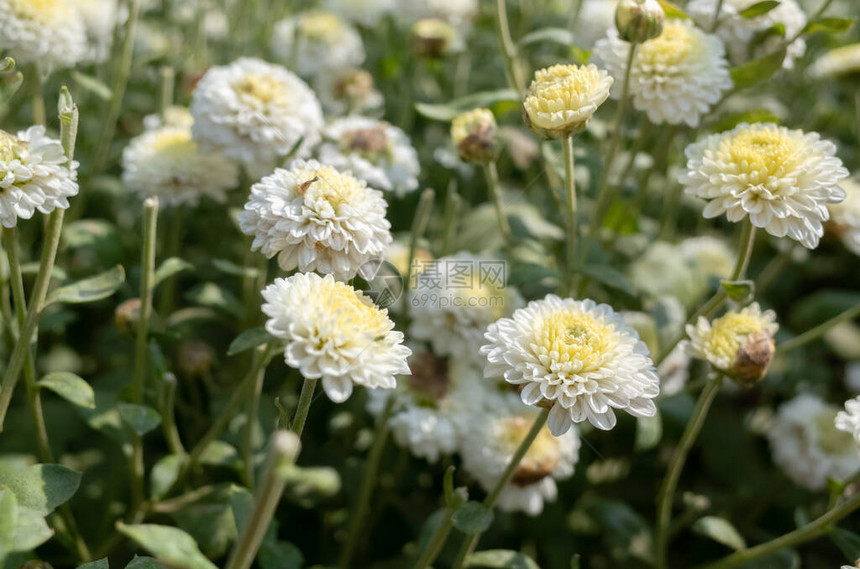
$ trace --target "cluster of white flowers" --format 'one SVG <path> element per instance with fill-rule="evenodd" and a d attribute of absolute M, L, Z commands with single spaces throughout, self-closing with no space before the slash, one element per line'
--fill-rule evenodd
<path fill-rule="evenodd" d="M 317 10 L 301 13 L 278 22 L 274 26 L 271 44 L 272 52 L 277 59 L 304 77 L 312 78 L 321 75 L 334 73 L 352 67 L 358 67 L 364 62 L 365 52 L 361 37 L 354 28 L 335 14 L 331 12 Z"/>
<path fill-rule="evenodd" d="M 37 210 L 46 214 L 58 208 L 65 209 L 69 207 L 68 198 L 78 194 L 77 173 L 78 162 L 74 161 L 70 163 L 59 140 L 48 137 L 43 126 L 34 126 L 15 135 L 0 130 L 0 225 L 9 228 L 16 227 L 19 219 L 30 219 Z"/>

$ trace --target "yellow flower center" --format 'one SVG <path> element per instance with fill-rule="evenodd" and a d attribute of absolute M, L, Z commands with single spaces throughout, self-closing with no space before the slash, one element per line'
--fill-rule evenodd
<path fill-rule="evenodd" d="M 560 453 L 559 442 L 545 425 L 540 431 L 521 462 L 516 469 L 512 478 L 513 483 L 522 486 L 532 484 L 551 474 L 560 460 Z M 498 434 L 497 444 L 502 453 L 513 454 L 526 437 L 533 424 L 533 419 L 524 417 L 511 417 L 503 419 Z"/>
<path fill-rule="evenodd" d="M 323 166 L 317 169 L 301 167 L 296 168 L 293 172 L 300 181 L 296 189 L 297 193 L 304 194 L 304 204 L 311 209 L 315 209 L 322 202 L 328 203 L 336 212 L 342 204 L 351 202 L 364 192 L 365 188 L 360 182 L 349 174 L 341 173 L 331 167 Z"/>
<path fill-rule="evenodd" d="M 748 335 L 761 331 L 763 327 L 760 321 L 753 316 L 742 313 L 730 313 L 715 320 L 712 325 L 711 334 L 706 343 L 707 352 L 721 358 L 726 358 L 734 360 L 743 341 Z"/>
<path fill-rule="evenodd" d="M 670 19 L 665 22 L 663 32 L 657 37 L 641 44 L 636 57 L 641 64 L 670 66 L 677 65 L 685 60 L 691 52 L 700 48 L 701 37 L 690 27 L 679 20 Z"/>
<path fill-rule="evenodd" d="M 246 75 L 233 85 L 233 89 L 246 104 L 267 105 L 285 105 L 289 98 L 289 94 L 282 83 L 273 77 L 265 76 L 251 73 Z"/>
<path fill-rule="evenodd" d="M 344 30 L 344 26 L 340 19 L 332 13 L 319 11 L 310 13 L 301 17 L 299 24 L 299 32 L 301 36 L 311 39 L 323 41 L 338 41 Z"/>
<path fill-rule="evenodd" d="M 21 151 L 26 148 L 26 143 L 22 141 L 15 136 L 5 131 L 0 130 L 0 161 L 4 161 L 4 162 L 13 160 L 15 156 L 20 155 Z"/>
<path fill-rule="evenodd" d="M 12 12 L 16 14 L 19 18 L 45 23 L 53 21 L 59 16 L 66 12 L 67 5 L 61 0 L 12 0 Z"/>
<path fill-rule="evenodd" d="M 722 143 L 726 146 L 721 149 L 731 160 L 737 168 L 739 173 L 744 173 L 753 177 L 752 183 L 765 183 L 770 176 L 781 176 L 786 170 L 790 170 L 802 156 L 802 151 L 804 147 L 796 137 L 791 136 L 789 132 L 774 126 L 757 127 L 754 125 Z"/>
<path fill-rule="evenodd" d="M 330 332 L 336 333 L 347 332 L 352 338 L 352 343 L 356 344 L 377 341 L 384 339 L 391 328 L 391 323 L 386 313 L 374 305 L 367 297 L 359 296 L 353 288 L 345 283 L 337 282 L 323 281 L 313 301 L 317 306 L 325 307 L 325 313 L 333 318 Z"/>
<path fill-rule="evenodd" d="M 818 434 L 821 447 L 824 452 L 830 455 L 844 455 L 853 453 L 855 446 L 853 438 L 850 434 L 836 429 L 834 422 L 837 412 L 834 408 L 823 411 L 816 415 L 813 421 Z"/>
<path fill-rule="evenodd" d="M 170 154 L 172 156 L 186 156 L 196 153 L 197 149 L 196 143 L 192 140 L 190 130 L 169 129 L 159 132 L 154 139 L 152 146 L 154 152 Z"/>
<path fill-rule="evenodd" d="M 613 329 L 591 315 L 573 310 L 568 310 L 553 314 L 545 320 L 536 337 L 534 343 L 550 353 L 557 353 L 559 360 L 563 362 L 572 361 L 582 362 L 581 372 L 594 371 L 600 367 L 603 357 L 614 345 L 614 333 Z"/>

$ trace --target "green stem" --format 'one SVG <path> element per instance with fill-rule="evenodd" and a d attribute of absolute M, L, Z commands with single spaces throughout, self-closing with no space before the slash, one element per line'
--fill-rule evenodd
<path fill-rule="evenodd" d="M 577 251 L 577 208 L 574 159 L 573 137 L 569 135 L 562 138 L 565 174 L 567 215 L 567 239 L 566 244 L 567 266 L 567 280 L 570 291 L 574 288 L 572 284 L 576 267 Z"/>
<path fill-rule="evenodd" d="M 756 291 L 757 295 L 761 296 L 763 292 L 769 288 L 776 278 L 786 267 L 791 261 L 795 249 L 795 245 L 790 245 L 770 260 L 766 266 L 761 271 L 756 279 Z"/>
<path fill-rule="evenodd" d="M 456 233 L 458 226 L 459 214 L 461 210 L 463 200 L 457 192 L 456 178 L 452 178 L 451 182 L 449 183 L 443 217 L 443 231 L 441 248 L 440 252 L 442 257 L 451 253 L 451 249 L 455 240 Z M 408 279 L 405 286 L 410 286 Z"/>
<path fill-rule="evenodd" d="M 484 172 L 488 191 L 490 195 L 495 209 L 498 222 L 504 243 L 505 248 L 510 250 L 512 243 L 511 230 L 506 215 L 504 211 L 498 172 L 495 162 L 491 161 L 483 165 Z"/>
<path fill-rule="evenodd" d="M 177 204 L 172 209 L 168 222 L 167 248 L 163 255 L 165 259 L 180 256 L 183 229 L 184 213 L 184 204 Z M 170 277 L 164 282 L 159 303 L 159 312 L 163 317 L 167 317 L 173 310 L 175 301 L 176 285 L 176 275 Z"/>
<path fill-rule="evenodd" d="M 254 478 L 254 427 L 256 426 L 260 400 L 262 393 L 265 375 L 265 371 L 262 368 L 258 373 L 255 381 L 250 384 L 247 396 L 246 405 L 246 421 L 244 426 L 243 441 L 243 457 L 245 478 L 249 488 L 253 490 L 255 481 Z"/>
<path fill-rule="evenodd" d="M 509 86 L 521 94 L 525 91 L 525 79 L 523 75 L 517 59 L 517 49 L 515 44 L 512 39 L 508 20 L 506 4 L 505 0 L 496 0 L 497 29 L 502 47 L 505 60 L 506 75 Z"/>
<path fill-rule="evenodd" d="M 175 404 L 177 384 L 177 380 L 174 374 L 169 372 L 164 375 L 162 414 L 162 423 L 164 435 L 169 449 L 171 453 L 184 457 L 186 453 L 177 428 L 175 420 Z"/>
<path fill-rule="evenodd" d="M 693 414 L 685 429 L 678 447 L 673 455 L 667 474 L 663 481 L 657 500 L 657 517 L 655 543 L 655 568 L 660 569 L 667 569 L 668 540 L 672 505 L 675 491 L 687 457 L 704 423 L 711 405 L 722 383 L 723 377 L 719 375 L 707 384 L 700 395 Z"/>
<path fill-rule="evenodd" d="M 297 437 L 285 431 L 279 430 L 272 435 L 268 465 L 255 499 L 255 506 L 251 517 L 238 539 L 231 554 L 225 569 L 250 569 L 282 496 L 286 482 L 285 472 L 294 464 L 300 445 Z"/>
<path fill-rule="evenodd" d="M 421 194 L 411 228 L 407 272 L 404 279 L 404 287 L 402 295 L 403 301 L 402 303 L 404 311 L 408 308 L 408 299 L 412 284 L 413 266 L 415 259 L 415 255 L 419 240 L 423 237 L 432 215 L 433 205 L 435 197 L 435 193 L 431 188 L 427 188 Z"/>
<path fill-rule="evenodd" d="M 33 120 L 35 125 L 46 126 L 46 110 L 44 97 L 42 91 L 43 86 L 42 81 L 42 76 L 37 62 L 30 65 L 30 70 L 32 77 L 30 81 Z"/>
<path fill-rule="evenodd" d="M 833 0 L 826 0 L 813 15 L 808 18 L 807 21 L 812 22 L 820 18 L 829 7 L 832 4 Z M 793 44 L 794 42 L 802 36 L 804 32 L 804 28 L 802 28 L 794 35 L 786 40 L 785 46 L 786 48 Z"/>
<path fill-rule="evenodd" d="M 795 337 L 777 346 L 777 353 L 785 353 L 818 338 L 832 328 L 843 322 L 849 321 L 860 316 L 860 304 L 858 304 L 837 316 L 834 317 L 798 336 Z"/>
<path fill-rule="evenodd" d="M 454 512 L 451 508 L 447 508 L 444 512 L 442 521 L 437 528 L 421 555 L 416 562 L 413 569 L 427 569 L 436 558 L 444 545 L 450 532 L 453 527 L 453 521 L 452 517 Z"/>
<path fill-rule="evenodd" d="M 714 13 L 711 26 L 710 32 L 713 33 L 716 31 L 719 26 L 719 17 L 723 6 L 724 0 L 718 0 Z"/>
<path fill-rule="evenodd" d="M 392 394 L 388 400 L 381 416 L 379 417 L 374 435 L 374 441 L 369 453 L 362 479 L 362 483 L 357 503 L 350 522 L 347 541 L 341 554 L 339 564 L 340 569 L 348 569 L 354 556 L 361 528 L 366 516 L 377 480 L 380 463 L 387 442 L 389 430 L 388 424 L 393 408 L 395 398 Z"/>
<path fill-rule="evenodd" d="M 304 379 L 297 408 L 290 428 L 300 439 L 303 432 L 316 386 L 319 380 L 317 379 Z"/>
<path fill-rule="evenodd" d="M 549 412 L 547 409 L 542 409 L 527 435 L 520 444 L 507 466 L 502 476 L 482 503 L 488 510 L 493 508 L 499 496 L 542 429 L 546 424 Z M 466 538 L 463 543 L 456 559 L 451 569 L 463 569 L 467 558 L 474 550 L 482 534 L 478 532 Z"/>
<path fill-rule="evenodd" d="M 719 561 L 705 565 L 700 569 L 729 569 L 767 556 L 781 549 L 795 547 L 819 537 L 829 532 L 835 524 L 856 510 L 860 507 L 860 492 L 838 507 L 831 510 L 801 528 L 770 541 L 751 548 L 739 551 Z"/>

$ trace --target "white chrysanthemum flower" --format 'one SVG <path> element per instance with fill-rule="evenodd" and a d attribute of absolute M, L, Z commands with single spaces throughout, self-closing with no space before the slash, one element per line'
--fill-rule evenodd
<path fill-rule="evenodd" d="M 193 117 L 186 107 L 171 105 L 166 108 L 162 114 L 154 114 L 146 115 L 143 120 L 143 125 L 146 130 L 154 130 L 164 126 L 191 129 L 194 121 Z"/>
<path fill-rule="evenodd" d="M 504 261 L 481 258 L 468 253 L 460 253 L 454 256 L 441 258 L 423 265 L 420 275 L 413 270 L 413 281 L 408 299 L 412 322 L 408 331 L 411 339 L 430 342 L 434 353 L 440 356 L 450 356 L 476 362 L 481 360 L 480 352 L 486 327 L 522 306 L 522 300 L 515 288 L 506 286 Z"/>
<path fill-rule="evenodd" d="M 361 37 L 355 29 L 333 12 L 315 10 L 298 14 L 276 22 L 272 33 L 271 46 L 272 52 L 277 59 L 297 71 L 299 75 L 311 78 L 321 74 L 330 74 L 347 68 L 360 66 L 365 60 L 365 51 Z"/>
<path fill-rule="evenodd" d="M 835 156 L 836 148 L 831 142 L 821 139 L 818 134 L 792 130 L 770 123 L 742 124 L 729 131 L 711 135 L 686 147 L 687 166 L 678 177 L 687 194 L 708 200 L 702 214 L 708 219 L 725 213 L 729 221 L 736 222 L 748 216 L 753 225 L 777 237 L 788 236 L 810 249 L 816 248 L 823 233 L 822 223 L 830 217 L 826 205 L 844 200 L 845 193 L 838 183 L 849 175 L 839 158 Z"/>
<path fill-rule="evenodd" d="M 629 92 L 635 108 L 646 113 L 650 121 L 656 124 L 686 124 L 691 127 L 698 126 L 701 119 L 732 85 L 724 48 L 718 38 L 704 33 L 687 20 L 667 19 L 660 36 L 638 45 L 630 75 Z M 611 27 L 606 38 L 599 40 L 595 47 L 595 59 L 607 68 L 616 81 L 612 91 L 613 99 L 620 96 L 631 43 L 621 40 L 616 29 Z"/>
<path fill-rule="evenodd" d="M 33 126 L 15 136 L 0 130 L 0 224 L 7 228 L 15 227 L 19 219 L 30 219 L 36 210 L 46 214 L 57 208 L 69 208 L 68 198 L 78 194 L 77 173 L 78 163 L 67 159 L 60 141 L 46 136 L 44 126 Z"/>
<path fill-rule="evenodd" d="M 479 0 L 400 0 L 393 15 L 403 24 L 411 24 L 419 20 L 430 18 L 444 21 L 457 28 L 460 33 L 468 33 L 473 26 L 473 22 L 479 11 Z"/>
<path fill-rule="evenodd" d="M 90 63 L 102 63 L 106 61 L 110 53 L 114 30 L 119 21 L 119 6 L 117 0 L 73 0 L 83 19 L 86 32 L 88 45 L 83 61 Z"/>
<path fill-rule="evenodd" d="M 834 424 L 836 428 L 852 436 L 857 445 L 860 445 L 860 397 L 846 401 L 844 410 L 840 410 L 836 416 Z"/>
<path fill-rule="evenodd" d="M 794 483 L 812 490 L 824 489 L 828 478 L 843 481 L 860 469 L 860 462 L 854 442 L 850 436 L 838 430 L 834 424 L 834 419 L 837 415 L 837 409 L 811 394 L 801 394 L 779 407 L 774 423 L 767 434 L 774 460 Z"/>
<path fill-rule="evenodd" d="M 249 200 L 239 218 L 240 229 L 246 234 L 254 236 L 252 250 L 259 250 L 269 258 L 278 255 L 278 263 L 283 270 L 315 271 L 334 275 L 339 281 L 353 278 L 360 267 L 366 262 L 383 258 L 386 248 L 392 241 L 389 223 L 385 217 L 387 205 L 380 191 L 368 188 L 363 181 L 312 160 L 308 161 L 298 160 L 290 164 L 290 169 L 278 169 L 252 186 Z"/>
<path fill-rule="evenodd" d="M 202 195 L 221 203 L 226 202 L 226 192 L 239 185 L 239 168 L 234 162 L 217 153 L 203 153 L 192 139 L 190 126 L 162 126 L 152 129 L 148 129 L 132 140 L 123 152 L 123 182 L 130 190 L 140 193 L 143 197 L 158 196 L 163 203 L 169 205 L 189 204 L 196 207 Z M 173 110 L 174 116 L 179 111 Z"/>
<path fill-rule="evenodd" d="M 696 324 L 686 325 L 686 331 L 690 338 L 688 349 L 691 356 L 707 361 L 717 370 L 728 375 L 743 384 L 755 383 L 765 375 L 774 353 L 774 344 L 773 337 L 777 330 L 776 315 L 772 310 L 762 311 L 758 303 L 753 303 L 739 311 L 732 311 L 711 322 L 701 315 Z"/>
<path fill-rule="evenodd" d="M 314 83 L 314 87 L 328 116 L 358 115 L 371 116 L 381 116 L 384 105 L 384 99 L 382 95 L 376 88 L 372 75 L 363 69 L 347 69 L 336 73 L 329 73 L 316 76 Z"/>
<path fill-rule="evenodd" d="M 841 183 L 846 193 L 845 200 L 840 203 L 828 205 L 831 220 L 824 226 L 827 230 L 839 238 L 845 246 L 856 255 L 860 255 L 860 184 L 851 179 L 846 179 Z"/>
<path fill-rule="evenodd" d="M 836 77 L 853 74 L 860 73 L 860 43 L 853 44 L 833 49 L 817 59 L 810 67 L 809 72 L 812 77 L 818 79 Z"/>
<path fill-rule="evenodd" d="M 37 63 L 43 72 L 48 72 L 54 69 L 72 67 L 84 59 L 87 49 L 87 38 L 83 19 L 73 0 L 0 0 L 0 51 L 14 58 L 19 65 Z"/>
<path fill-rule="evenodd" d="M 285 360 L 288 365 L 299 370 L 305 379 L 321 379 L 324 392 L 334 402 L 343 402 L 352 394 L 354 384 L 372 388 L 377 387 L 391 389 L 396 387 L 396 375 L 411 373 L 406 361 L 412 350 L 403 345 L 403 333 L 394 330 L 386 310 L 378 308 L 370 299 L 346 284 L 337 282 L 329 275 L 322 277 L 313 273 L 298 273 L 286 279 L 278 278 L 261 292 L 265 301 L 261 310 L 269 317 L 265 329 L 275 337 L 286 341 Z"/>
<path fill-rule="evenodd" d="M 323 132 L 323 140 L 317 150 L 319 161 L 343 171 L 348 171 L 374 188 L 392 192 L 400 198 L 417 189 L 420 167 L 417 154 L 408 137 L 402 130 L 385 122 L 363 117 L 347 117 L 333 121 Z"/>
<path fill-rule="evenodd" d="M 568 65 L 556 65 L 537 71 L 523 104 L 527 121 L 532 129 L 551 137 L 567 136 L 581 131 L 600 105 L 608 98 L 613 81 L 607 72 L 592 64 L 586 66 Z"/>
<path fill-rule="evenodd" d="M 383 17 L 393 12 L 395 8 L 395 0 L 324 0 L 323 5 L 329 11 L 335 13 L 348 20 L 369 28 L 375 28 Z"/>
<path fill-rule="evenodd" d="M 549 294 L 544 300 L 530 302 L 527 307 L 516 311 L 511 318 L 504 318 L 489 326 L 485 336 L 489 343 L 480 349 L 488 361 L 485 371 L 485 377 L 503 377 L 509 383 L 520 386 L 522 399 L 526 404 L 548 406 L 550 410 L 548 422 L 551 431 L 557 436 L 567 431 L 573 424 L 587 420 L 599 429 L 608 430 L 616 425 L 615 409 L 624 410 L 636 417 L 654 416 L 656 409 L 653 399 L 659 394 L 659 381 L 646 345 L 640 340 L 637 331 L 625 323 L 623 317 L 606 304 L 598 304 L 591 300 L 562 299 Z"/>
<path fill-rule="evenodd" d="M 466 418 L 469 427 L 463 429 L 461 452 L 464 470 L 473 476 L 486 491 L 492 490 L 501 477 L 515 452 L 530 430 L 538 414 L 538 409 L 524 407 L 515 394 L 511 393 L 506 396 L 496 398 L 497 404 L 494 409 L 481 412 L 470 412 Z M 573 473 L 578 457 L 580 442 L 578 433 L 575 427 L 557 438 L 545 426 L 539 433 L 499 496 L 497 506 L 504 511 L 521 511 L 531 516 L 540 515 L 545 501 L 554 501 L 557 496 L 556 480 L 568 479 Z"/>
<path fill-rule="evenodd" d="M 794 38 L 807 24 L 806 16 L 795 0 L 781 0 L 778 6 L 764 14 L 751 18 L 743 16 L 739 13 L 755 4 L 759 0 L 725 0 L 722 5 L 719 20 L 719 26 L 715 32 L 724 43 L 733 63 L 740 64 L 774 51 L 784 45 L 784 38 L 775 34 L 771 41 L 765 41 L 762 45 L 754 46 L 757 36 L 778 24 L 784 26 L 786 38 Z M 715 10 L 714 0 L 692 0 L 686 7 L 687 13 L 702 26 L 706 29 L 711 29 Z M 803 56 L 806 50 L 804 38 L 798 38 L 788 47 L 783 66 L 788 69 L 792 68 L 796 58 Z M 750 53 L 755 46 L 755 53 Z"/>
<path fill-rule="evenodd" d="M 240 58 L 232 64 L 210 68 L 200 80 L 192 95 L 191 112 L 194 118 L 193 137 L 205 151 L 217 151 L 248 166 L 255 176 L 273 168 L 277 161 L 291 153 L 296 158 L 306 157 L 319 140 L 319 133 L 323 125 L 322 109 L 314 93 L 303 81 L 283 67 L 252 58 Z"/>
<path fill-rule="evenodd" d="M 619 0 L 584 0 L 581 5 L 580 11 L 574 31 L 574 38 L 578 45 L 585 49 L 592 49 L 597 41 L 605 37 L 608 31 L 615 27 L 615 13 Z"/>

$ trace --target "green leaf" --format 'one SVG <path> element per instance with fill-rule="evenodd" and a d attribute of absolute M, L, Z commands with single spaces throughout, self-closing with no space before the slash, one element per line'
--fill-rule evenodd
<path fill-rule="evenodd" d="M 659 411 L 654 416 L 637 418 L 637 426 L 634 447 L 636 451 L 646 451 L 652 449 L 658 445 L 662 437 L 662 419 Z"/>
<path fill-rule="evenodd" d="M 107 557 L 79 565 L 77 569 L 109 569 L 109 562 Z"/>
<path fill-rule="evenodd" d="M 516 267 L 512 270 L 507 280 L 507 285 L 519 287 L 527 283 L 538 282 L 546 278 L 552 278 L 559 279 L 558 271 L 543 265 L 532 263 L 528 263 Z"/>
<path fill-rule="evenodd" d="M 4 558 L 11 552 L 15 542 L 18 513 L 17 501 L 13 492 L 7 488 L 0 486 L 0 567 L 2 567 Z"/>
<path fill-rule="evenodd" d="M 161 424 L 161 415 L 154 409 L 148 406 L 124 403 L 121 403 L 116 406 L 120 416 L 124 423 L 132 429 L 137 435 L 142 436 L 156 428 Z"/>
<path fill-rule="evenodd" d="M 231 489 L 230 502 L 232 512 L 237 531 L 241 534 L 244 530 L 253 515 L 254 502 L 253 497 L 249 491 L 243 488 L 234 485 Z"/>
<path fill-rule="evenodd" d="M 80 377 L 70 372 L 55 372 L 47 375 L 40 379 L 37 383 L 39 387 L 51 390 L 68 401 L 78 406 L 90 409 L 95 409 L 95 394 L 90 384 Z"/>
<path fill-rule="evenodd" d="M 221 310 L 230 315 L 237 318 L 241 318 L 244 312 L 244 308 L 241 302 L 237 299 L 235 295 L 226 289 L 214 283 L 209 282 L 200 285 L 191 290 L 186 294 L 186 298 L 193 303 L 198 305 L 205 306 Z"/>
<path fill-rule="evenodd" d="M 781 69 L 787 51 L 783 48 L 759 59 L 753 60 L 734 68 L 730 69 L 730 73 L 734 86 L 735 90 L 745 89 L 760 83 L 768 79 Z"/>
<path fill-rule="evenodd" d="M 53 291 L 49 296 L 46 302 L 46 306 L 57 302 L 71 304 L 87 303 L 107 298 L 116 292 L 125 280 L 125 271 L 121 265 L 117 265 L 113 269 L 92 277 L 81 280 L 72 284 L 61 287 Z"/>
<path fill-rule="evenodd" d="M 146 524 L 128 525 L 118 522 L 117 529 L 133 540 L 158 559 L 170 567 L 177 569 L 218 569 L 215 565 L 202 554 L 195 540 L 185 532 L 177 528 L 152 524 Z"/>
<path fill-rule="evenodd" d="M 274 339 L 263 326 L 250 329 L 243 332 L 232 341 L 227 351 L 227 356 L 232 356 L 245 351 L 259 346 L 265 344 Z"/>
<path fill-rule="evenodd" d="M 208 444 L 201 453 L 199 459 L 199 463 L 208 465 L 234 467 L 241 462 L 238 452 L 233 446 L 226 442 L 219 440 L 215 440 Z"/>
<path fill-rule="evenodd" d="M 609 287 L 622 291 L 631 296 L 635 295 L 635 289 L 632 283 L 626 275 L 615 269 L 606 265 L 587 264 L 579 268 L 580 272 Z"/>
<path fill-rule="evenodd" d="M 687 14 L 679 6 L 668 0 L 658 0 L 667 18 L 685 19 L 689 18 Z"/>
<path fill-rule="evenodd" d="M 173 516 L 180 528 L 194 538 L 203 554 L 211 558 L 218 558 L 227 553 L 231 543 L 235 541 L 238 535 L 233 513 L 227 496 L 222 492 L 213 499 L 205 499 L 186 506 L 177 512 Z"/>
<path fill-rule="evenodd" d="M 506 101 L 520 103 L 522 99 L 517 92 L 511 89 L 503 89 L 494 91 L 487 91 L 471 94 L 451 102 L 443 104 L 416 103 L 415 108 L 418 113 L 430 119 L 442 121 L 450 121 L 458 115 L 475 108 L 487 107 L 496 103 Z"/>
<path fill-rule="evenodd" d="M 213 259 L 212 263 L 215 268 L 225 273 L 230 275 L 249 278 L 256 278 L 260 271 L 255 267 L 245 267 L 224 259 Z"/>
<path fill-rule="evenodd" d="M 282 541 L 276 541 L 272 542 L 265 542 L 261 545 L 258 556 L 258 561 L 261 569 L 299 569 L 303 566 L 304 560 L 302 553 L 294 544 Z"/>
<path fill-rule="evenodd" d="M 39 464 L 30 466 L 20 460 L 8 459 L 0 460 L 0 484 L 15 494 L 16 500 L 20 510 L 25 508 L 32 510 L 42 516 L 50 514 L 58 506 L 66 502 L 75 494 L 80 484 L 81 474 L 64 466 L 57 464 Z"/>
<path fill-rule="evenodd" d="M 91 92 L 96 95 L 102 100 L 107 101 L 112 98 L 112 92 L 111 88 L 96 78 L 82 73 L 76 70 L 71 70 L 71 78 L 80 86 L 86 90 Z"/>
<path fill-rule="evenodd" d="M 478 569 L 540 569 L 536 562 L 527 556 L 517 551 L 505 550 L 487 550 L 471 554 L 466 561 L 466 567 Z"/>
<path fill-rule="evenodd" d="M 779 6 L 780 2 L 779 0 L 763 0 L 752 5 L 743 10 L 738 13 L 743 18 L 751 19 L 767 13 Z"/>
<path fill-rule="evenodd" d="M 518 43 L 521 48 L 534 43 L 547 42 L 555 43 L 566 46 L 574 45 L 575 41 L 575 36 L 572 31 L 564 28 L 547 27 L 533 31 L 521 37 Z"/>
<path fill-rule="evenodd" d="M 840 18 L 828 17 L 819 19 L 809 22 L 804 28 L 802 33 L 806 35 L 822 32 L 832 33 L 836 34 L 845 32 L 850 28 L 854 21 L 852 18 Z"/>
<path fill-rule="evenodd" d="M 18 552 L 28 552 L 45 543 L 53 537 L 54 531 L 50 528 L 42 515 L 38 512 L 32 509 L 26 508 L 19 508 L 17 522 L 16 533 L 11 551 Z"/>
<path fill-rule="evenodd" d="M 755 285 L 753 281 L 749 280 L 734 281 L 722 280 L 719 282 L 729 298 L 736 303 L 743 305 L 749 304 L 753 300 L 755 293 Z"/>
<path fill-rule="evenodd" d="M 145 556 L 136 556 L 126 565 L 125 569 L 167 569 L 163 564 L 154 558 Z"/>
<path fill-rule="evenodd" d="M 740 534 L 731 523 L 723 518 L 712 516 L 706 516 L 697 520 L 692 527 L 693 531 L 699 534 L 710 538 L 737 551 L 746 548 L 746 542 Z"/>
<path fill-rule="evenodd" d="M 152 468 L 150 480 L 150 487 L 151 493 L 155 499 L 164 497 L 172 487 L 178 477 L 184 463 L 184 457 L 176 454 L 169 454 L 158 460 Z"/>
<path fill-rule="evenodd" d="M 157 286 L 167 279 L 183 271 L 189 271 L 194 269 L 194 265 L 178 257 L 172 257 L 163 261 L 157 269 L 156 268 L 154 279 L 154 286 Z"/>
<path fill-rule="evenodd" d="M 285 496 L 291 501 L 307 508 L 313 507 L 323 500 L 327 500 L 338 493 L 341 488 L 340 476 L 335 469 L 328 467 L 305 467 L 291 466 L 282 473 L 286 480 Z"/>
<path fill-rule="evenodd" d="M 849 562 L 853 563 L 860 558 L 860 536 L 850 531 L 839 528 L 835 528 L 829 532 L 830 539 L 834 542 Z"/>
<path fill-rule="evenodd" d="M 780 123 L 781 119 L 771 111 L 766 109 L 755 109 L 737 113 L 729 114 L 722 117 L 710 126 L 709 130 L 714 133 L 724 132 L 732 129 L 742 123 L 748 123 L 767 122 Z"/>
<path fill-rule="evenodd" d="M 455 527 L 464 533 L 469 534 L 475 534 L 480 533 L 488 529 L 492 524 L 494 517 L 493 511 L 477 501 L 468 501 L 451 516 Z"/>

